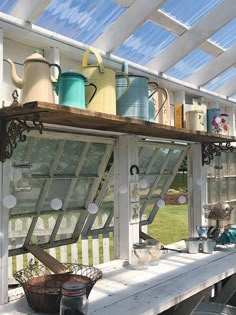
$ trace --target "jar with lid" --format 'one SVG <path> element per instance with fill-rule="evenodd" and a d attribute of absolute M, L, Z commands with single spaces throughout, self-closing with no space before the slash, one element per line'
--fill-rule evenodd
<path fill-rule="evenodd" d="M 150 265 L 152 266 L 157 265 L 159 264 L 159 260 L 161 253 L 159 246 L 159 242 L 157 240 L 153 239 L 149 239 L 147 240 L 146 240 L 148 252 L 150 257 L 149 264 Z"/>
<path fill-rule="evenodd" d="M 60 315 L 87 315 L 87 311 L 88 305 L 86 294 L 87 284 L 79 282 L 67 282 L 63 284 L 62 289 L 61 291 L 62 295 L 60 303 Z"/>
<path fill-rule="evenodd" d="M 148 254 L 147 244 L 143 242 L 139 242 L 141 243 L 137 243 L 133 244 L 133 250 L 131 260 L 131 265 L 133 269 L 136 269 L 143 270 L 148 268 L 150 257 L 149 252 Z"/>

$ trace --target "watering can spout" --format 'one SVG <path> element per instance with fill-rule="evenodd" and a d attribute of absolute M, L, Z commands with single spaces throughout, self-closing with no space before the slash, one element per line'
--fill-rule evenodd
<path fill-rule="evenodd" d="M 128 62 L 127 61 L 123 61 L 122 68 L 122 72 L 126 73 L 127 75 L 128 73 Z"/>
<path fill-rule="evenodd" d="M 21 89 L 23 85 L 23 81 L 17 74 L 15 64 L 11 61 L 13 60 L 7 59 L 5 60 L 10 64 L 11 68 L 11 78 L 13 83 L 16 87 Z"/>

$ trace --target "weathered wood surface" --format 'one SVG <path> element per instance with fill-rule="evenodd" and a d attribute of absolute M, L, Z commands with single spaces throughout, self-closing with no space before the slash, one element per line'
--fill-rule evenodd
<path fill-rule="evenodd" d="M 204 132 L 205 131 L 198 131 L 188 130 L 184 128 L 177 128 L 170 126 L 159 124 L 137 119 L 122 117 L 120 116 L 85 110 L 56 104 L 41 102 L 32 102 L 16 107 L 8 107 L 0 109 L 0 118 L 9 120 L 13 118 L 22 118 L 27 114 L 29 120 L 32 120 L 32 113 L 40 113 L 40 120 L 44 123 L 60 125 L 72 127 L 91 129 L 114 132 L 135 134 L 148 137 L 154 137 L 166 139 L 179 140 L 190 142 L 212 143 L 216 142 L 216 143 L 228 141 L 236 141 L 235 137 L 228 136 Z"/>
<path fill-rule="evenodd" d="M 57 273 L 63 273 L 66 271 L 66 267 L 56 259 L 49 254 L 37 245 L 35 244 L 27 244 L 23 246 L 31 253 L 43 264 L 51 270 L 52 272 Z"/>
<path fill-rule="evenodd" d="M 131 270 L 123 266 L 123 261 L 117 260 L 97 266 L 103 271 L 103 279 L 98 281 L 91 292 L 89 299 L 89 315 L 118 315 L 122 314 L 137 315 L 156 315 L 183 301 L 222 280 L 232 275 L 236 272 L 236 248 L 223 248 L 211 254 L 194 254 L 170 252 L 162 257 L 159 265 L 151 267 L 146 270 Z M 0 314 L 15 315 L 27 315 L 25 314 L 37 315 L 33 312 L 29 314 L 29 308 L 24 298 L 10 303 L 3 308 L 0 307 Z"/>

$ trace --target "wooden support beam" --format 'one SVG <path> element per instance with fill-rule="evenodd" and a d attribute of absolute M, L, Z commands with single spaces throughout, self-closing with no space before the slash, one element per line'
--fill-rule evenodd
<path fill-rule="evenodd" d="M 33 244 L 27 244 L 29 245 L 24 245 L 25 248 L 37 258 L 38 258 L 41 263 L 42 263 L 52 271 L 57 274 L 58 273 L 63 273 L 66 271 L 66 267 L 61 263 L 37 245 Z"/>
<path fill-rule="evenodd" d="M 222 287 L 222 288 L 218 293 L 213 299 L 212 301 L 217 303 L 226 304 L 230 299 L 236 291 L 236 274 L 233 274 L 228 280 Z"/>

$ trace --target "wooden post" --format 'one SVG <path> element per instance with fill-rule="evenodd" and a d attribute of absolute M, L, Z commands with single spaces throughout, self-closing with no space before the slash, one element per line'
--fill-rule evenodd
<path fill-rule="evenodd" d="M 133 243 L 139 242 L 139 223 L 131 223 L 131 218 L 130 213 L 131 207 L 131 203 L 129 191 L 130 182 L 138 182 L 139 178 L 138 174 L 130 175 L 130 168 L 133 164 L 138 166 L 138 137 L 134 135 L 123 135 L 125 136 L 120 136 L 116 145 L 115 152 L 114 189 L 114 239 L 115 251 L 114 249 L 115 258 L 119 258 L 127 260 L 131 263 L 131 251 Z"/>
<path fill-rule="evenodd" d="M 50 52 L 49 59 L 51 64 L 56 64 L 60 65 L 60 52 L 59 48 L 55 47 L 51 47 Z M 57 67 L 51 67 L 52 75 L 56 80 L 58 77 L 58 69 L 55 68 Z M 58 104 L 59 99 L 55 91 L 54 94 L 54 99 L 56 104 Z"/>
<path fill-rule="evenodd" d="M 201 144 L 192 144 L 190 152 L 188 156 L 188 173 L 189 207 L 189 232 L 191 236 L 195 236 L 197 232 L 196 231 L 196 225 L 205 224 L 205 219 L 203 211 L 203 207 L 206 202 L 207 194 L 207 176 L 206 167 L 202 165 L 202 153 Z"/>
<path fill-rule="evenodd" d="M 9 209 L 3 206 L 2 199 L 3 201 L 3 197 L 9 193 L 9 182 L 8 177 L 9 163 L 7 160 L 4 164 L 0 162 L 0 305 L 4 304 L 8 302 L 8 241 L 9 235 L 8 236 L 9 213 Z"/>
<path fill-rule="evenodd" d="M 3 163 L 0 162 L 0 305 L 4 304 L 8 302 L 8 228 L 9 214 L 8 209 L 4 208 L 2 202 L 3 197 L 5 192 L 4 185 L 5 185 L 4 178 L 4 172 Z M 3 77 L 3 31 L 4 30 L 0 29 L 0 82 L 2 87 Z M 0 94 L 0 106 L 2 106 L 2 91 Z"/>

